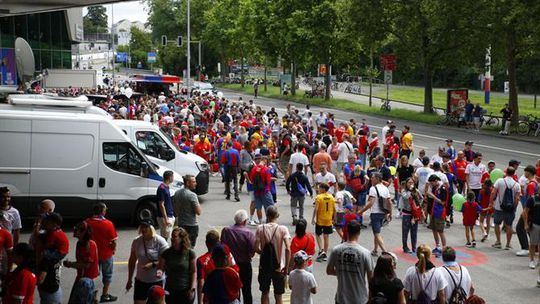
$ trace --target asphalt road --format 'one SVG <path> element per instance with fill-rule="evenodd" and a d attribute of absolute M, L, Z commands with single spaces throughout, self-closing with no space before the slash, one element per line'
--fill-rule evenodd
<path fill-rule="evenodd" d="M 493 233 L 486 243 L 478 243 L 477 249 L 466 249 L 464 231 L 461 221 L 461 216 L 457 215 L 453 226 L 447 230 L 448 245 L 457 247 L 459 259 L 468 267 L 474 282 L 477 293 L 489 303 L 508 303 L 539 304 L 540 288 L 535 288 L 538 271 L 528 269 L 528 259 L 515 256 L 514 252 L 491 248 L 494 238 Z M 474 140 L 476 150 L 483 152 L 485 160 L 492 159 L 501 167 L 512 158 L 520 160 L 523 165 L 532 164 L 540 158 L 539 145 L 483 134 L 476 134 L 468 131 L 394 120 L 400 129 L 405 123 L 410 124 L 416 147 L 426 149 L 430 156 L 435 153 L 437 146 L 444 144 L 445 138 L 453 138 L 457 148 L 461 148 L 465 140 Z M 236 210 L 242 208 L 247 210 L 250 204 L 247 193 L 241 193 L 241 202 L 226 201 L 223 194 L 224 187 L 219 177 L 212 177 L 209 193 L 201 197 L 203 213 L 200 219 L 200 233 L 196 248 L 197 256 L 207 252 L 204 243 L 204 236 L 209 229 L 219 229 L 233 223 L 233 216 Z M 126 293 L 125 288 L 127 277 L 127 263 L 131 241 L 137 236 L 136 229 L 125 224 L 117 222 L 119 233 L 118 251 L 116 255 L 114 282 L 111 287 L 111 293 L 120 297 L 118 303 L 132 303 L 132 291 Z M 397 269 L 398 277 L 403 278 L 406 269 L 415 263 L 415 257 L 401 253 L 401 220 L 395 219 L 381 232 L 388 248 L 397 253 L 399 258 Z M 314 265 L 314 273 L 319 286 L 319 291 L 314 297 L 314 303 L 332 303 L 337 283 L 336 279 L 325 274 L 326 263 L 316 263 Z M 288 205 L 289 200 L 283 187 L 278 187 L 278 195 L 280 216 L 279 222 L 288 226 L 292 233 L 290 209 Z M 339 119 L 366 118 L 369 125 L 378 130 L 384 125 L 387 119 L 334 110 L 330 110 Z M 75 275 L 75 270 L 63 268 L 61 278 L 64 291 L 64 303 L 66 303 Z M 254 103 L 266 107 L 274 107 L 282 111 L 288 103 L 265 98 L 258 98 Z M 433 246 L 434 241 L 431 232 L 423 227 L 419 227 L 418 244 L 425 243 Z M 373 249 L 373 237 L 370 230 L 362 230 L 360 244 L 370 250 Z M 70 235 L 70 249 L 69 259 L 74 260 L 75 241 L 72 235 L 72 223 L 68 223 L 63 226 Z M 257 304 L 260 300 L 260 294 L 255 278 L 252 287 Z M 234 99 L 241 95 L 245 101 L 252 97 L 242 94 L 225 92 L 226 96 Z M 338 236 L 334 233 L 331 237 L 331 247 L 339 243 Z M 306 202 L 306 213 L 308 217 L 312 214 L 313 206 Z M 259 261 L 257 256 L 253 262 L 255 272 Z M 515 250 L 519 247 L 516 236 L 513 243 Z M 29 235 L 24 233 L 20 240 L 27 240 Z M 285 303 L 289 302 L 288 292 L 284 297 Z M 319 107 L 312 107 L 314 112 L 318 111 Z M 315 228 L 311 226 L 307 229 L 313 232 Z M 481 230 L 476 229 L 478 236 Z M 440 260 L 435 263 L 440 265 Z"/>

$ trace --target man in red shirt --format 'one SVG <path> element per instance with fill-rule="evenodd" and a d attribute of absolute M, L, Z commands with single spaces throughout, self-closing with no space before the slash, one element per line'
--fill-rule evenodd
<path fill-rule="evenodd" d="M 109 294 L 109 287 L 112 281 L 114 256 L 116 250 L 117 240 L 117 233 L 113 223 L 107 219 L 105 217 L 107 210 L 107 206 L 103 203 L 97 203 L 93 209 L 93 217 L 87 219 L 86 222 L 92 229 L 92 241 L 96 242 L 99 262 L 99 267 L 101 270 L 103 285 L 103 291 L 99 302 L 113 302 L 117 300 L 117 297 Z"/>
<path fill-rule="evenodd" d="M 204 132 L 199 135 L 199 140 L 195 143 L 193 152 L 207 161 L 209 160 L 209 157 L 212 151 L 212 147 L 210 143 L 206 141 L 206 135 Z"/>
<path fill-rule="evenodd" d="M 274 202 L 270 190 L 271 179 L 272 177 L 265 164 L 261 162 L 261 154 L 255 154 L 254 158 L 255 164 L 249 173 L 249 182 L 253 185 L 255 206 L 258 218 L 261 223 L 262 221 L 262 210 L 274 204 Z"/>
<path fill-rule="evenodd" d="M 457 154 L 457 158 L 454 162 L 454 164 L 453 168 L 455 168 L 455 172 L 453 172 L 456 177 L 456 179 L 458 186 L 458 192 L 462 194 L 464 193 L 464 187 L 466 183 L 466 176 L 465 171 L 468 163 L 464 156 L 464 153 L 460 150 Z"/>
<path fill-rule="evenodd" d="M 14 255 L 13 256 L 14 261 L 17 265 L 17 268 L 9 274 L 9 279 L 5 290 L 6 292 L 3 299 L 3 303 L 10 304 L 10 303 L 29 304 L 33 304 L 34 293 L 37 281 L 36 277 L 32 272 L 31 260 L 33 260 L 34 252 L 28 244 L 24 243 L 18 243 L 13 250 Z"/>

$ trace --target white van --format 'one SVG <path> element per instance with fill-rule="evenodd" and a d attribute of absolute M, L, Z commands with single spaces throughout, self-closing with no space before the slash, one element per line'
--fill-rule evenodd
<path fill-rule="evenodd" d="M 41 95 L 27 95 L 11 95 L 9 99 L 9 104 L 0 104 L 0 109 L 35 111 L 52 111 L 62 113 L 83 113 L 100 115 L 108 118 L 116 125 L 120 127 L 124 132 L 141 150 L 150 160 L 154 164 L 171 168 L 182 176 L 189 174 L 195 176 L 197 183 L 196 194 L 201 195 L 208 193 L 209 179 L 209 165 L 204 159 L 195 154 L 178 149 L 162 131 L 157 126 L 147 122 L 132 120 L 113 120 L 112 116 L 100 108 L 93 106 L 84 95 L 76 98 L 63 98 L 55 96 Z"/>
<path fill-rule="evenodd" d="M 198 155 L 178 149 L 171 141 L 157 126 L 147 122 L 136 120 L 114 120 L 113 123 L 121 128 L 149 159 L 155 164 L 172 168 L 183 175 L 189 174 L 195 176 L 197 183 L 196 192 L 199 196 L 208 192 L 209 176 L 209 167 L 207 162 Z"/>
<path fill-rule="evenodd" d="M 68 112 L 15 110 L 0 106 L 0 186 L 8 186 L 12 195 L 12 203 L 26 218 L 35 216 L 39 202 L 47 197 L 55 201 L 57 210 L 65 217 L 83 219 L 92 214 L 92 205 L 96 202 L 107 202 L 109 216 L 119 220 L 131 220 L 135 222 L 145 219 L 154 219 L 157 213 L 156 190 L 161 182 L 164 171 L 169 169 L 164 166 L 155 166 L 110 119 L 102 115 Z M 174 181 L 170 189 L 172 194 L 183 186 L 180 175 L 174 172 Z"/>

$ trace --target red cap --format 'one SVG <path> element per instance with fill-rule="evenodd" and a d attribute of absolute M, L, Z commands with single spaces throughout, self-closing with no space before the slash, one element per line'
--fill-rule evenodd
<path fill-rule="evenodd" d="M 164 290 L 164 288 L 158 285 L 153 285 L 148 291 L 148 298 L 153 300 L 157 300 L 166 297 L 164 296 L 169 294 L 168 292 Z"/>

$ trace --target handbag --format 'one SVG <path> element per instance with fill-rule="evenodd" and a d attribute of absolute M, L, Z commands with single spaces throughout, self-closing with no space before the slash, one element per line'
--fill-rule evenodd
<path fill-rule="evenodd" d="M 392 210 L 392 204 L 388 198 L 384 198 L 380 196 L 377 186 L 375 184 L 374 188 L 375 187 L 377 194 L 378 199 L 379 207 L 385 214 L 390 214 Z"/>

